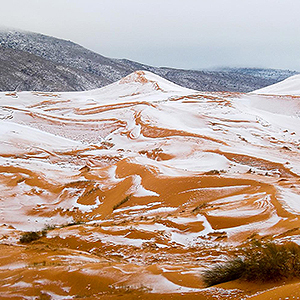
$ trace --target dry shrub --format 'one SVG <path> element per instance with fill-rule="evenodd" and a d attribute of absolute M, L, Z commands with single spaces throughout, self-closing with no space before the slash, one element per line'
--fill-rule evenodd
<path fill-rule="evenodd" d="M 243 277 L 247 280 L 252 281 L 276 281 L 281 280 L 287 278 L 300 277 L 300 246 L 292 242 L 289 242 L 284 244 L 268 243 L 264 244 L 258 243 L 252 247 L 245 251 L 245 259 L 246 271 Z"/>
<path fill-rule="evenodd" d="M 206 286 L 210 286 L 229 281 L 235 280 L 243 276 L 243 275 L 245 271 L 245 266 L 244 261 L 240 258 L 233 258 L 233 259 L 226 261 L 228 262 L 216 264 L 212 269 L 206 270 L 203 274 L 203 278 L 202 278 Z"/>
<path fill-rule="evenodd" d="M 131 195 L 127 196 L 118 203 L 117 204 L 113 206 L 113 210 L 114 210 L 118 209 L 121 205 L 125 203 L 129 200 L 131 196 L 129 196 Z"/>
<path fill-rule="evenodd" d="M 288 279 L 297 277 L 300 278 L 300 246 L 292 242 L 284 243 L 286 244 L 266 243 L 264 244 L 257 242 L 244 250 L 241 256 L 233 258 L 224 263 L 215 265 L 212 269 L 206 270 L 203 274 L 203 280 L 206 285 L 209 286 L 241 278 L 248 281 L 258 281 L 262 282 L 273 281 L 278 281 L 284 279 Z"/>
<path fill-rule="evenodd" d="M 19 238 L 20 243 L 25 243 L 23 244 L 29 243 L 33 241 L 37 240 L 43 237 L 44 236 L 46 236 L 47 232 L 43 230 L 44 231 L 37 231 L 25 232 L 21 235 L 20 240 Z"/>

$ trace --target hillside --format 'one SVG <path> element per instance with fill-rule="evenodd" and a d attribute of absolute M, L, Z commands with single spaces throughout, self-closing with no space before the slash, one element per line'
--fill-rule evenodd
<path fill-rule="evenodd" d="M 257 90 L 253 91 L 253 93 L 271 95 L 287 95 L 300 96 L 300 75 L 294 75 L 282 81 L 270 86 Z"/>
<path fill-rule="evenodd" d="M 300 297 L 298 279 L 263 284 L 235 281 L 206 288 L 202 280 L 202 272 L 216 263 L 221 263 L 250 245 L 268 241 L 300 243 L 300 208 L 299 103 L 297 97 L 287 96 L 280 97 L 222 92 L 201 92 L 181 87 L 148 71 L 137 71 L 116 82 L 101 88 L 88 91 L 63 93 L 27 92 L 0 93 L 0 202 L 0 283 L 0 299 L 203 299 L 266 299 Z M 34 231 L 38 239 L 23 242 L 27 231 Z"/>
<path fill-rule="evenodd" d="M 147 70 L 182 86 L 201 91 L 218 91 L 249 92 L 275 83 L 295 74 L 296 72 L 281 70 L 241 69 L 223 69 L 212 71 L 208 70 L 202 71 L 154 67 L 123 59 L 112 59 L 100 55 L 72 42 L 36 33 L 3 29 L 0 33 L 0 49 L 2 53 L 0 63 L 0 67 L 6 70 L 0 77 L 0 90 L 5 91 L 18 89 L 23 90 L 64 91 L 79 91 L 102 87 L 118 80 L 137 70 Z M 29 53 L 31 58 L 28 58 Z"/>
<path fill-rule="evenodd" d="M 93 75 L 65 65 L 57 64 L 34 55 L 23 51 L 0 47 L 0 62 L 1 66 L 0 71 L 0 87 L 6 91 L 24 90 L 49 91 L 72 91 L 96 88 L 99 82 L 108 84 L 109 83 L 105 78 Z"/>

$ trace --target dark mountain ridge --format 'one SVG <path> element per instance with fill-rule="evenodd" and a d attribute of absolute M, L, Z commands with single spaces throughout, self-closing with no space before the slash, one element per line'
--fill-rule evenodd
<path fill-rule="evenodd" d="M 247 92 L 273 84 L 297 73 L 293 71 L 285 70 L 238 68 L 234 69 L 227 68 L 216 70 L 188 70 L 160 67 L 154 67 L 124 59 L 113 59 L 102 56 L 73 42 L 37 33 L 14 30 L 0 30 L 0 90 L 4 91 L 19 90 L 64 91 L 77 91 L 98 88 L 116 81 L 137 70 L 146 70 L 154 73 L 184 87 L 205 91 L 220 91 Z"/>

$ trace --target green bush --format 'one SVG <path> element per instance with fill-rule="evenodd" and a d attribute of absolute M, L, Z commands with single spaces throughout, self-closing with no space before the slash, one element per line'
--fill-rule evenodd
<path fill-rule="evenodd" d="M 212 269 L 206 270 L 203 274 L 203 280 L 206 285 L 209 286 L 241 278 L 248 281 L 258 281 L 262 282 L 271 281 L 278 281 L 284 279 L 299 277 L 300 279 L 300 246 L 291 242 L 283 244 L 268 243 L 264 244 L 258 242 L 254 245 L 245 249 L 240 257 L 233 258 L 224 263 L 215 265 Z"/>

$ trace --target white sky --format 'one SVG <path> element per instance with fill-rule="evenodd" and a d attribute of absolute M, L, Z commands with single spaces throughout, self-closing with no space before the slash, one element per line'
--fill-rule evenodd
<path fill-rule="evenodd" d="M 0 25 L 33 31 L 71 40 L 105 56 L 119 58 L 125 58 L 151 65 L 196 69 L 225 66 L 267 67 L 296 70 L 300 71 L 300 0 L 1 0 L 1 12 Z"/>

